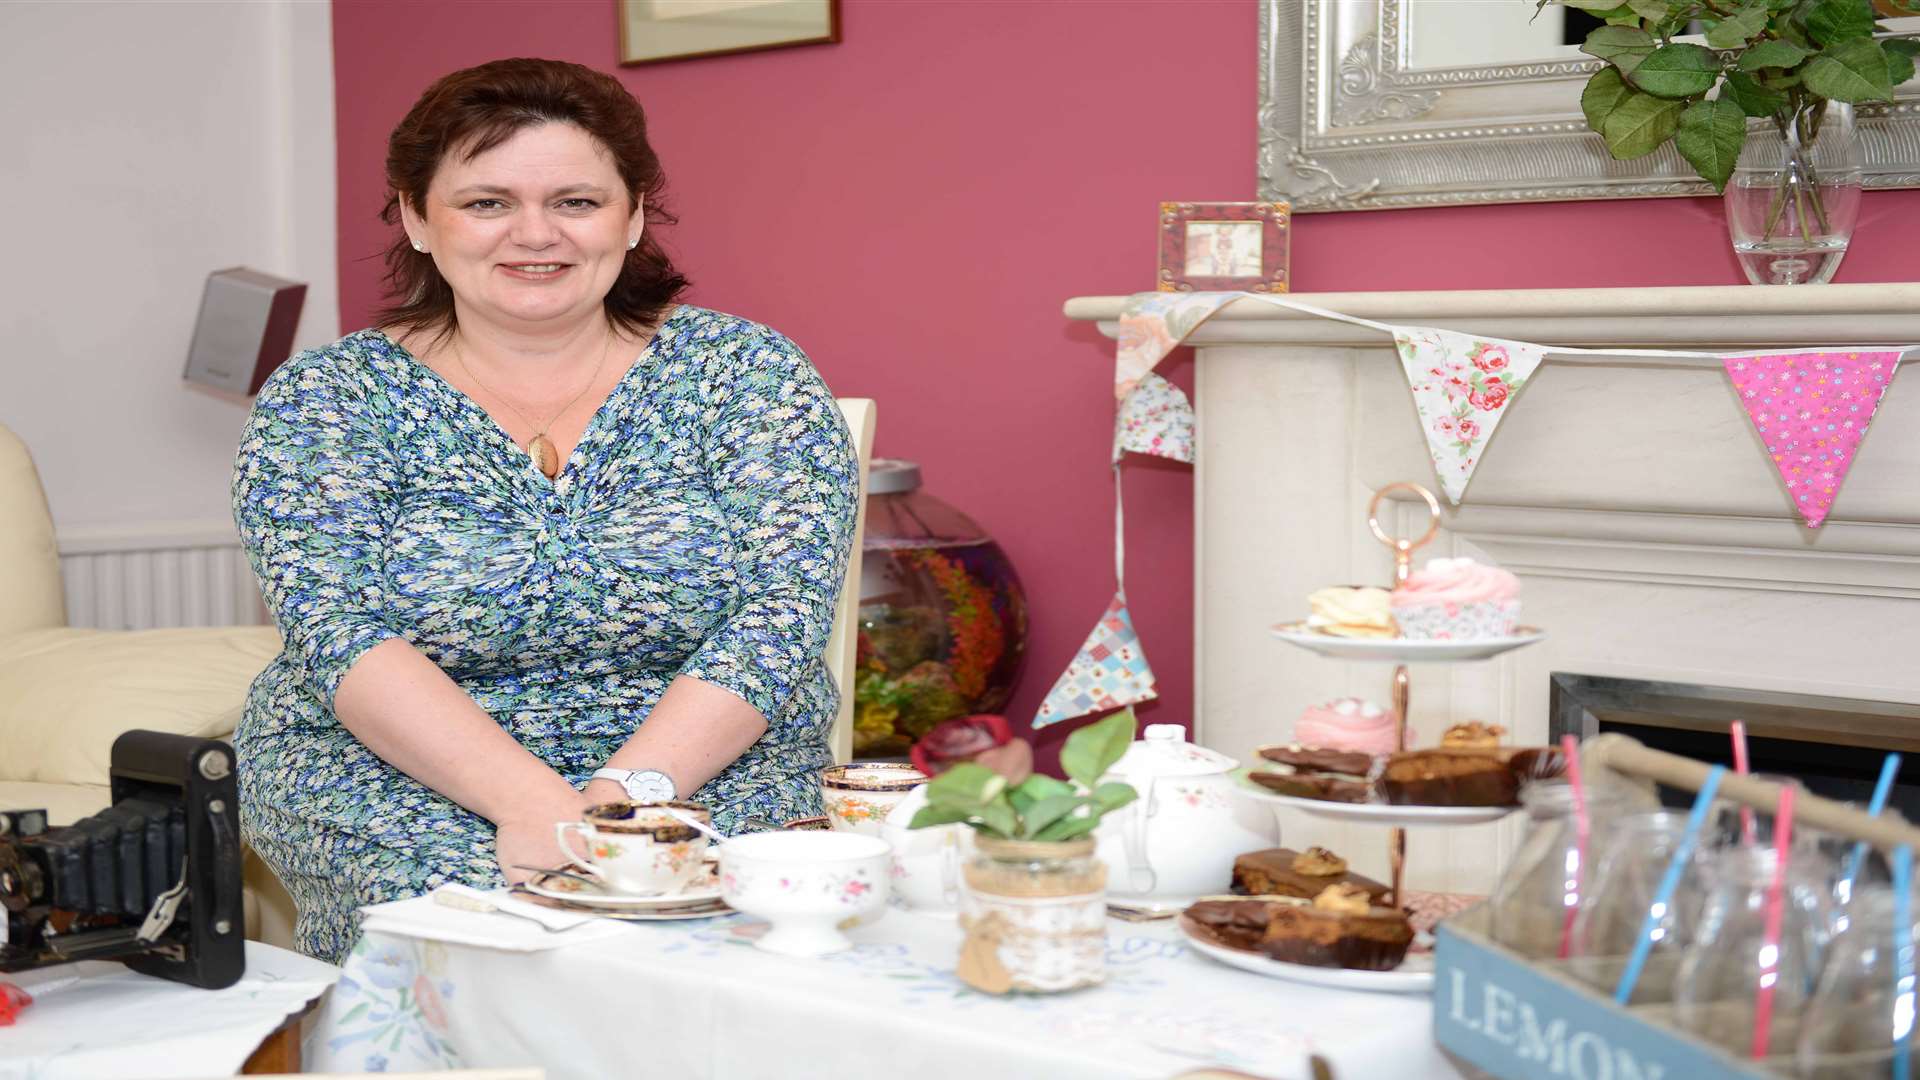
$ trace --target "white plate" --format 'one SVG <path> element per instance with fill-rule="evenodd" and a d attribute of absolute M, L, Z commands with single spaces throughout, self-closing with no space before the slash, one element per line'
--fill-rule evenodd
<path fill-rule="evenodd" d="M 1478 824 L 1499 820 L 1516 810 L 1517 806 L 1432 806 L 1379 803 L 1347 803 L 1284 795 L 1261 786 L 1247 775 L 1248 769 L 1236 770 L 1235 778 L 1242 794 L 1263 801 L 1300 810 L 1326 819 L 1379 825 L 1409 827 Z"/>
<path fill-rule="evenodd" d="M 649 896 L 637 896 L 614 893 L 602 886 L 583 883 L 551 874 L 537 874 L 525 883 L 526 890 L 535 895 L 582 905 L 632 912 L 681 907 L 705 901 L 718 901 L 721 894 L 719 882 L 710 874 L 705 881 L 678 893 Z"/>
<path fill-rule="evenodd" d="M 1431 953 L 1410 953 L 1398 969 L 1384 972 L 1322 967 L 1284 962 L 1260 954 L 1241 951 L 1216 944 L 1205 939 L 1190 928 L 1186 917 L 1176 920 L 1188 944 L 1196 950 L 1222 963 L 1263 976 L 1337 989 L 1405 993 L 1430 993 L 1434 982 L 1433 957 Z"/>
<path fill-rule="evenodd" d="M 1432 640 L 1345 638 L 1321 634 L 1308 629 L 1303 622 L 1273 625 L 1269 631 L 1279 639 L 1328 657 L 1348 660 L 1413 663 L 1487 659 L 1505 652 L 1544 640 L 1545 632 L 1535 627 L 1520 626 L 1508 637 L 1470 640 Z"/>

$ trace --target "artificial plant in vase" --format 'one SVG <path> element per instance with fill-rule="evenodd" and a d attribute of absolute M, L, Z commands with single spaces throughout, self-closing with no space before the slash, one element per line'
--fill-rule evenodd
<path fill-rule="evenodd" d="M 1920 14 L 1919 0 L 1537 0 L 1537 9 L 1556 2 L 1588 11 L 1607 23 L 1589 33 L 1581 50 L 1607 63 L 1585 85 L 1581 102 L 1584 117 L 1616 160 L 1643 157 L 1670 141 L 1699 175 L 1728 196 L 1729 225 L 1747 273 L 1757 281 L 1781 278 L 1763 264 L 1773 255 L 1787 256 L 1786 281 L 1826 280 L 1837 265 L 1857 210 L 1859 182 L 1851 131 L 1851 105 L 1891 102 L 1895 87 L 1913 78 L 1920 40 L 1878 37 L 1880 16 Z M 1673 40 L 1696 25 L 1705 29 L 1705 45 Z M 1749 117 L 1768 121 L 1749 132 Z M 1744 174 L 1730 190 L 1737 167 Z"/>
<path fill-rule="evenodd" d="M 1104 979 L 1106 865 L 1096 858 L 1093 832 L 1104 815 L 1134 802 L 1137 793 L 1129 784 L 1101 780 L 1133 743 L 1137 720 L 1128 708 L 1072 732 L 1059 755 L 1065 779 L 1033 773 L 1031 747 L 1013 735 L 1002 716 L 975 716 L 946 721 L 916 743 L 911 754 L 917 767 L 934 776 L 924 787 L 927 803 L 911 818 L 910 829 L 963 824 L 973 829 L 975 855 L 961 870 L 963 943 L 956 973 L 963 982 L 986 993 L 1051 993 L 1096 984 Z"/>

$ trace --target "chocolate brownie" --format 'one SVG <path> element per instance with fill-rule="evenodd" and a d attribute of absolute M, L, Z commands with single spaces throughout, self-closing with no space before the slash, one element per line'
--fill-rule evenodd
<path fill-rule="evenodd" d="M 1517 802 L 1519 780 L 1512 768 L 1499 754 L 1485 751 L 1433 749 L 1392 754 L 1378 784 L 1388 803 L 1404 805 L 1462 806 L 1508 806 Z"/>
<path fill-rule="evenodd" d="M 1389 886 L 1349 871 L 1344 860 L 1321 848 L 1314 848 L 1303 854 L 1287 848 L 1277 848 L 1242 854 L 1234 860 L 1231 889 L 1236 894 L 1262 896 L 1284 896 L 1313 899 L 1331 884 L 1343 883 L 1362 888 L 1370 904 L 1381 904 L 1390 891 Z"/>
<path fill-rule="evenodd" d="M 1386 972 L 1400 966 L 1415 934 L 1404 912 L 1374 906 L 1361 913 L 1327 910 L 1313 904 L 1274 901 L 1269 909 L 1262 949 L 1275 960 L 1299 964 Z"/>

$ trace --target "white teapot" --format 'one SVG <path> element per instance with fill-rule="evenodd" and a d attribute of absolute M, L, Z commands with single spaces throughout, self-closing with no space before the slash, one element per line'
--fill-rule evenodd
<path fill-rule="evenodd" d="M 1139 792 L 1137 800 L 1105 817 L 1097 830 L 1098 854 L 1109 868 L 1107 892 L 1112 897 L 1183 904 L 1198 896 L 1226 893 L 1230 887 L 1234 860 L 1241 854 L 1278 846 L 1278 822 L 1270 806 L 1240 794 L 1230 773 L 1239 766 L 1236 759 L 1186 741 L 1181 725 L 1151 723 L 1103 779 L 1128 782 Z"/>

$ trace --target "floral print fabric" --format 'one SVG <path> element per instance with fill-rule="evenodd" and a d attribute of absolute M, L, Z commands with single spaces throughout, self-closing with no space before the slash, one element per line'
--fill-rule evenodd
<path fill-rule="evenodd" d="M 1727 357 L 1724 366 L 1741 402 L 1794 501 L 1794 506 L 1811 528 L 1822 525 L 1902 355 L 1900 350 L 1832 351 Z"/>
<path fill-rule="evenodd" d="M 380 332 L 367 330 L 291 359 L 264 386 L 242 439 L 232 489 L 239 532 L 287 646 L 255 682 L 236 733 L 244 834 L 300 905 L 296 935 L 303 951 L 337 963 L 354 943 L 359 906 L 421 893 L 450 880 L 484 888 L 499 884 L 491 824 L 388 765 L 341 727 L 330 708 L 342 676 L 369 647 L 402 636 L 437 664 L 529 750 L 579 787 L 631 735 L 673 679 L 686 674 L 728 689 L 763 713 L 769 728 L 733 765 L 690 797 L 713 808 L 715 826 L 731 832 L 747 814 L 782 820 L 821 813 L 817 771 L 831 762 L 826 739 L 839 698 L 822 656 L 850 546 L 858 481 L 856 458 L 838 406 L 802 352 L 778 333 L 731 315 L 679 306 L 592 419 L 558 478 L 550 482 L 482 409 Z"/>
<path fill-rule="evenodd" d="M 1410 386 L 1438 479 L 1449 501 L 1458 504 L 1505 409 L 1536 370 L 1546 349 L 1530 343 L 1484 338 L 1442 329 L 1395 327 L 1396 347 Z"/>

